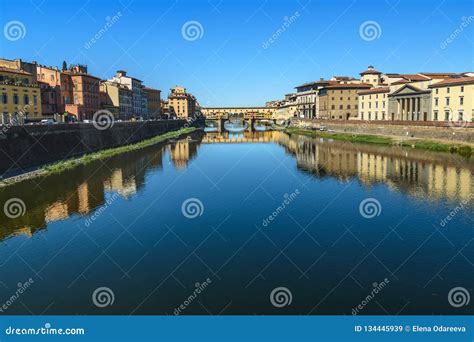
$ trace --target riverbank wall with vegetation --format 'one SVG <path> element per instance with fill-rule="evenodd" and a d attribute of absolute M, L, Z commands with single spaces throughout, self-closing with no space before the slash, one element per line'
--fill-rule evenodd
<path fill-rule="evenodd" d="M 474 125 L 463 122 L 443 122 L 413 121 L 375 121 L 353 120 L 346 121 L 338 120 L 321 120 L 291 119 L 291 127 L 307 129 L 317 129 L 321 126 L 325 126 L 329 130 L 333 130 L 340 133 L 375 135 L 398 138 L 407 140 L 411 138 L 418 139 L 440 141 L 456 144 L 456 143 L 474 146 Z"/>
<path fill-rule="evenodd" d="M 165 142 L 170 139 L 177 138 L 181 136 L 189 134 L 199 129 L 195 127 L 189 127 L 172 131 L 146 139 L 136 143 L 102 150 L 83 155 L 77 158 L 72 158 L 66 159 L 42 166 L 35 170 L 4 179 L 0 181 L 0 187 L 3 187 L 29 179 L 47 176 L 63 172 L 94 161 L 107 159 L 120 154 L 135 151 L 141 149 L 160 143 Z"/>
<path fill-rule="evenodd" d="M 186 126 L 186 122 L 182 120 L 170 120 L 168 121 L 124 122 L 116 122 L 110 127 L 106 129 L 98 129 L 92 124 L 79 123 L 73 124 L 39 125 L 31 125 L 7 127 L 0 134 L 0 177 L 5 178 L 29 171 L 42 165 L 91 153 L 97 151 L 135 143 L 170 131 L 177 130 Z"/>
<path fill-rule="evenodd" d="M 284 130 L 288 134 L 292 134 L 308 136 L 316 138 L 324 138 L 355 143 L 374 144 L 381 145 L 407 147 L 435 151 L 439 152 L 456 153 L 466 157 L 471 157 L 474 153 L 472 146 L 457 142 L 449 142 L 414 138 L 411 137 L 402 139 L 395 137 L 385 136 L 379 135 L 359 134 L 345 132 L 325 131 L 297 128 L 299 127 L 291 127 Z"/>

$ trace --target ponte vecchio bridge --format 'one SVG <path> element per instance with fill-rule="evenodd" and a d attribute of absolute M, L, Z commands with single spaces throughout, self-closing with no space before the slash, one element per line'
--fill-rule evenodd
<path fill-rule="evenodd" d="M 201 110 L 202 115 L 204 116 L 206 120 L 217 121 L 219 130 L 221 130 L 225 121 L 232 117 L 237 117 L 241 118 L 249 124 L 251 130 L 256 119 L 257 120 L 274 120 L 274 115 L 277 108 L 271 107 L 202 107 Z"/>

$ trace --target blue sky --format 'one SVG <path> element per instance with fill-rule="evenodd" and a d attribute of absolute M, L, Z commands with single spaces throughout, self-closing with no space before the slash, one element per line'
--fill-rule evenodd
<path fill-rule="evenodd" d="M 166 97 L 170 87 L 178 84 L 184 86 L 197 97 L 201 105 L 217 106 L 232 105 L 263 105 L 265 101 L 282 98 L 284 94 L 292 92 L 295 85 L 333 75 L 356 76 L 371 63 L 382 72 L 416 73 L 422 71 L 444 71 L 451 72 L 474 71 L 474 16 L 474 0 L 445 1 L 441 0 L 341 0 L 337 1 L 245 0 L 121 0 L 69 1 L 51 0 L 3 0 L 0 4 L 0 28 L 4 29 L 8 22 L 19 21 L 25 28 L 24 38 L 9 41 L 4 31 L 0 38 L 0 56 L 11 59 L 35 60 L 42 64 L 61 66 L 62 62 L 88 64 L 90 73 L 103 78 L 110 78 L 117 69 L 124 69 L 150 86 L 161 89 Z M 188 21 L 196 21 L 202 26 L 198 39 L 192 40 L 194 36 L 183 37 L 182 28 Z M 120 12 L 121 17 L 87 50 L 85 44 L 105 26 L 107 20 Z M 376 36 L 361 35 L 360 28 L 365 22 L 375 22 Z M 445 40 L 452 34 L 456 35 L 449 44 Z M 292 22 L 284 27 L 285 18 Z M 277 37 L 268 45 L 271 36 Z"/>

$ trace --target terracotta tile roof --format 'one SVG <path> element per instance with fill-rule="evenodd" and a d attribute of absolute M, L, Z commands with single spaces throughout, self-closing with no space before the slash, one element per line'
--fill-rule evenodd
<path fill-rule="evenodd" d="M 434 73 L 430 72 L 429 73 L 425 72 L 422 72 L 419 74 L 427 76 L 430 78 L 437 79 L 441 78 L 442 79 L 453 77 L 453 76 L 457 76 L 459 74 L 453 73 L 444 73 L 438 72 Z"/>
<path fill-rule="evenodd" d="M 409 83 L 409 81 L 405 79 L 403 79 L 392 83 L 392 85 L 398 85 L 402 84 Z"/>
<path fill-rule="evenodd" d="M 62 73 L 66 74 L 72 77 L 75 76 L 80 76 L 93 78 L 99 80 L 97 81 L 101 81 L 101 79 L 100 78 L 87 73 L 77 72 L 72 71 L 68 70 L 62 72 Z"/>
<path fill-rule="evenodd" d="M 4 67 L 0 67 L 0 72 L 17 73 L 15 74 L 29 75 L 31 76 L 32 74 L 28 72 L 21 70 L 15 69 Z"/>
<path fill-rule="evenodd" d="M 378 74 L 376 75 L 382 74 L 382 73 L 376 70 L 367 70 L 362 72 L 361 71 L 360 75 L 373 74 Z"/>
<path fill-rule="evenodd" d="M 390 90 L 389 87 L 378 87 L 376 88 L 369 89 L 365 90 L 362 90 L 357 93 L 360 95 L 372 94 L 385 93 L 389 93 Z"/>
<path fill-rule="evenodd" d="M 474 77 L 460 77 L 458 78 L 450 78 L 428 86 L 430 87 L 428 88 L 434 88 L 452 85 L 453 85 L 474 84 Z"/>
<path fill-rule="evenodd" d="M 330 85 L 329 85 L 323 88 L 330 89 L 364 89 L 371 88 L 372 86 L 372 84 L 362 83 L 348 83 L 350 84 L 344 83 L 338 83 Z"/>
<path fill-rule="evenodd" d="M 319 80 L 321 81 L 317 81 L 305 83 L 294 87 L 295 88 L 300 88 L 315 85 L 322 85 L 334 83 L 338 83 L 337 81 L 323 80 Z"/>

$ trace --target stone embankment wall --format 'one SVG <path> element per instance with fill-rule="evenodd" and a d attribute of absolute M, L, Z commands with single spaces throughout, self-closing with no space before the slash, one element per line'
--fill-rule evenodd
<path fill-rule="evenodd" d="M 186 122 L 182 120 L 172 120 L 168 121 L 126 122 L 117 122 L 111 127 L 105 130 L 96 129 L 92 124 L 79 123 L 71 124 L 41 125 L 11 126 L 13 127 L 0 126 L 0 176 L 5 177 L 26 171 L 37 166 L 85 154 L 99 150 L 134 143 L 173 130 L 182 129 Z"/>
<path fill-rule="evenodd" d="M 427 122 L 414 123 L 407 121 L 388 122 L 378 121 L 367 121 L 353 120 L 349 121 L 315 120 L 310 120 L 292 119 L 292 126 L 307 128 L 318 128 L 322 125 L 337 132 L 342 132 L 358 134 L 365 134 L 391 136 L 400 137 L 400 139 L 407 138 L 417 138 L 431 140 L 447 140 L 455 142 L 474 143 L 474 125 L 462 126 L 450 125 L 446 123 L 439 123 L 435 124 Z"/>

